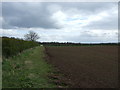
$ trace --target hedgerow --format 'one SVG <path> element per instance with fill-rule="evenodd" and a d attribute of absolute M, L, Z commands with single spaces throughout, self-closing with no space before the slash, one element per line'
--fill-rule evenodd
<path fill-rule="evenodd" d="M 21 39 L 11 38 L 6 37 L 2 37 L 2 56 L 6 58 L 16 55 L 26 49 L 34 47 L 40 45 L 36 42 L 30 41 L 26 41 Z"/>

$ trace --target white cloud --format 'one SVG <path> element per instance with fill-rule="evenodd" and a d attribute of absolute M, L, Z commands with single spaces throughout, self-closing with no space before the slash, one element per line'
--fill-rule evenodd
<path fill-rule="evenodd" d="M 16 37 L 20 37 L 20 35 L 17 30 L 9 29 L 8 30 L 0 29 L 0 36 L 6 36 L 13 37 L 11 36 Z"/>
<path fill-rule="evenodd" d="M 64 12 L 60 11 L 58 11 L 54 13 L 53 14 L 51 17 L 52 19 L 56 21 L 56 24 L 62 27 L 65 27 L 66 26 L 66 22 L 65 21 L 67 17 L 67 16 Z"/>
<path fill-rule="evenodd" d="M 27 18 L 28 21 L 23 23 L 23 21 L 21 21 L 20 25 L 24 26 L 23 28 L 18 26 L 18 28 L 10 29 L 4 29 L 3 35 L 10 36 L 20 37 L 24 38 L 24 34 L 25 34 L 30 30 L 32 30 L 38 33 L 41 38 L 40 37 L 39 41 L 55 41 L 62 42 L 66 41 L 77 42 L 117 42 L 118 38 L 117 22 L 118 14 L 117 9 L 117 5 L 116 4 L 111 7 L 111 4 L 109 4 L 105 3 L 104 8 L 102 7 L 98 7 L 99 4 L 94 3 L 89 5 L 95 5 L 90 7 L 90 6 L 86 7 L 82 4 L 80 4 L 80 5 L 76 3 L 72 4 L 72 3 L 67 4 L 61 3 L 53 3 L 55 4 L 50 3 L 42 4 L 44 3 L 35 4 L 31 4 L 27 3 L 23 4 L 22 3 L 17 5 L 20 7 L 18 7 L 15 4 L 15 8 L 17 7 L 17 9 L 18 11 L 23 12 L 24 10 L 25 15 L 31 14 Z M 21 18 L 18 18 L 19 16 L 18 13 L 15 13 L 18 16 L 14 17 L 14 21 L 19 21 L 15 19 L 17 17 L 17 19 L 24 20 L 20 15 Z M 6 19 L 6 21 L 4 23 L 9 26 Z M 8 17 L 9 20 L 13 20 L 13 18 L 9 19 L 11 18 Z M 32 23 L 33 27 L 29 27 Z M 105 9 L 105 4 L 108 7 L 106 8 Z M 36 25 L 39 26 L 41 27 L 36 27 Z M 22 10 L 24 6 L 24 8 L 26 9 Z M 13 9 L 14 7 L 14 6 L 12 7 Z M 53 24 L 54 21 L 54 26 Z M 58 26 L 60 27 L 55 27 Z"/>
<path fill-rule="evenodd" d="M 21 31 L 16 29 L 3 30 L 3 33 L 0 29 L 0 34 L 1 32 L 3 36 L 10 36 L 24 38 L 24 36 L 27 32 L 28 33 L 29 30 L 32 30 L 36 32 L 40 37 L 41 38 L 37 41 L 48 42 L 54 42 L 52 41 L 59 42 L 90 42 L 88 43 L 95 42 L 117 42 L 118 40 L 118 30 L 104 30 L 106 31 L 100 30 L 76 30 L 60 29 L 62 30 L 53 29 L 49 30 L 48 28 L 48 30 L 41 28 L 32 28 L 28 29 L 24 28 L 21 28 Z"/>

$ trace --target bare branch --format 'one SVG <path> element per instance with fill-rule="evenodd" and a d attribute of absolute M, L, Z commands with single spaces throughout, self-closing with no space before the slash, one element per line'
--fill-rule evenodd
<path fill-rule="evenodd" d="M 29 33 L 25 35 L 24 34 L 25 40 L 31 41 L 35 41 L 40 38 L 37 33 L 36 33 L 33 31 L 29 31 Z"/>

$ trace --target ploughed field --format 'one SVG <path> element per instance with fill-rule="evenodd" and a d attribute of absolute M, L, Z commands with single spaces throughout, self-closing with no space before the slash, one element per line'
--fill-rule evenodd
<path fill-rule="evenodd" d="M 116 46 L 47 46 L 45 47 L 48 58 L 48 62 L 52 64 L 54 66 L 60 70 L 60 73 L 65 74 L 63 75 L 67 78 L 66 81 L 67 82 L 72 85 L 71 86 L 71 87 L 86 88 L 117 88 L 118 86 L 118 47 Z"/>

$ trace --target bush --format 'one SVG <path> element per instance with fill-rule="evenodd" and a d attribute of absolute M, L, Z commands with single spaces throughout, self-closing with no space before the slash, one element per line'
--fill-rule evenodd
<path fill-rule="evenodd" d="M 26 49 L 34 47 L 40 45 L 36 42 L 31 41 L 27 41 L 19 39 L 14 38 L 2 37 L 2 56 L 6 58 L 7 58 L 11 56 L 13 56 L 21 52 Z"/>

